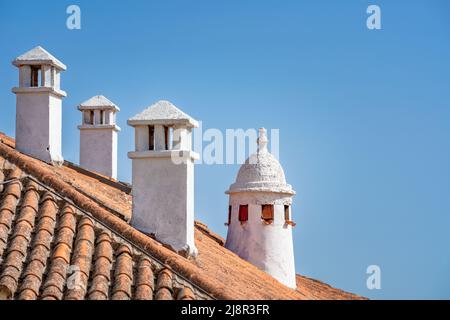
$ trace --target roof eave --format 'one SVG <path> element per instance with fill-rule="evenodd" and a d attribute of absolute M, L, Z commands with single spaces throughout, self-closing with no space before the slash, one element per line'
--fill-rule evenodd
<path fill-rule="evenodd" d="M 114 105 L 92 106 L 86 105 L 85 105 L 78 105 L 77 108 L 79 111 L 90 110 L 113 110 L 119 113 L 120 109 L 118 106 Z"/>
<path fill-rule="evenodd" d="M 49 65 L 53 66 L 59 70 L 64 71 L 67 69 L 66 65 L 58 61 L 43 59 L 45 60 L 29 60 L 15 59 L 12 63 L 15 67 L 20 67 L 24 65 Z"/>

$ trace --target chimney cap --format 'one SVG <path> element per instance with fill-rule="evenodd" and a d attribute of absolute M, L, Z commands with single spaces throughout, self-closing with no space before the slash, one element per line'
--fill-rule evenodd
<path fill-rule="evenodd" d="M 15 66 L 19 67 L 23 65 L 51 65 L 55 67 L 60 70 L 66 70 L 66 66 L 60 61 L 43 48 L 40 46 L 38 46 L 19 56 L 12 62 Z"/>
<path fill-rule="evenodd" d="M 93 110 L 97 109 L 108 110 L 113 110 L 117 112 L 120 111 L 120 108 L 106 97 L 102 95 L 96 95 L 85 101 L 79 105 L 78 106 L 78 110 L 82 111 L 85 110 Z"/>
<path fill-rule="evenodd" d="M 130 126 L 142 125 L 167 124 L 175 125 L 178 124 L 185 125 L 189 127 L 198 127 L 198 122 L 188 115 L 179 109 L 174 105 L 170 102 L 166 100 L 160 100 L 144 110 L 140 113 L 134 116 L 127 121 Z"/>

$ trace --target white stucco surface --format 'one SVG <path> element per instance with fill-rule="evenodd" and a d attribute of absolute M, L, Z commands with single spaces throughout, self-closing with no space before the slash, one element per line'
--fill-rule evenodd
<path fill-rule="evenodd" d="M 248 221 L 242 224 L 238 219 L 239 205 L 248 201 L 242 199 L 240 200 L 236 199 L 232 196 L 230 200 L 232 207 L 231 222 L 229 226 L 225 247 L 236 253 L 241 257 L 269 274 L 282 283 L 292 288 L 296 288 L 294 252 L 292 234 L 292 226 L 285 223 L 284 216 L 284 205 L 280 204 L 274 204 L 274 222 L 268 225 L 263 222 L 261 218 L 261 204 L 268 204 L 267 201 L 260 201 L 256 204 L 249 204 L 248 215 Z"/>
<path fill-rule="evenodd" d="M 80 165 L 88 170 L 94 171 L 107 176 L 117 179 L 117 153 L 118 131 L 113 128 L 84 128 L 80 127 Z"/>
<path fill-rule="evenodd" d="M 16 149 L 24 153 L 41 160 L 50 163 L 60 164 L 64 161 L 61 150 L 62 138 L 62 96 L 66 94 L 61 91 L 56 91 L 51 88 L 40 87 L 40 88 L 19 88 L 13 88 L 13 91 L 16 95 Z"/>
<path fill-rule="evenodd" d="M 133 212 L 131 224 L 138 229 L 149 234 L 153 234 L 160 242 L 170 245 L 175 251 L 183 251 L 191 255 L 196 255 L 197 251 L 194 241 L 194 165 L 193 160 L 183 164 L 174 164 L 171 160 L 171 154 L 164 156 L 133 158 L 132 176 L 133 182 Z"/>
<path fill-rule="evenodd" d="M 285 218 L 285 206 L 292 206 L 292 197 L 295 193 L 291 186 L 286 183 L 284 172 L 278 161 L 266 150 L 267 140 L 264 129 L 260 129 L 260 135 L 258 143 L 258 152 L 250 157 L 241 167 L 237 176 L 236 182 L 225 192 L 230 195 L 229 204 L 232 208 L 225 247 L 269 274 L 282 283 L 292 288 L 296 288 L 296 279 L 292 230 L 292 226 Z M 262 205 L 274 205 L 274 220 L 268 225 L 262 218 Z M 239 221 L 239 205 L 248 205 L 248 221 L 243 222 Z"/>

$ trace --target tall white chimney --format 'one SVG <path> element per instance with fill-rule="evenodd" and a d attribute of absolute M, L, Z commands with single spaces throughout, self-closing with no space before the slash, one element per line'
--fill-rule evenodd
<path fill-rule="evenodd" d="M 121 110 L 115 104 L 105 97 L 101 95 L 97 95 L 82 103 L 77 107 L 82 113 L 82 124 L 78 127 L 80 131 L 80 165 L 87 169 L 115 179 L 117 179 L 117 155 L 118 133 L 120 129 L 116 124 L 116 113 Z"/>
<path fill-rule="evenodd" d="M 195 256 L 197 252 L 194 240 L 194 162 L 199 156 L 192 151 L 192 137 L 191 130 L 199 125 L 196 121 L 167 101 L 159 101 L 127 121 L 128 125 L 135 127 L 135 150 L 127 155 L 132 159 L 132 178 L 133 212 L 131 223 L 134 227 L 148 234 L 152 234 L 160 241 L 170 246 L 175 250 L 185 255 Z"/>
<path fill-rule="evenodd" d="M 63 161 L 61 150 L 62 112 L 62 98 L 66 96 L 66 93 L 60 89 L 60 72 L 66 70 L 66 66 L 40 46 L 31 50 L 16 58 L 12 63 L 19 68 L 19 87 L 13 87 L 12 92 L 16 94 L 16 149 L 21 152 L 49 163 L 54 163 L 61 164 Z"/>

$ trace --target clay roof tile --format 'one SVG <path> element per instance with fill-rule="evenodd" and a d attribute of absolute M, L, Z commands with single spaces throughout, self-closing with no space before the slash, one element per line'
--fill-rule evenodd
<path fill-rule="evenodd" d="M 112 254 L 113 250 L 111 244 L 111 239 L 106 233 L 102 233 L 98 238 L 94 256 L 95 256 L 94 268 L 92 276 L 92 283 L 91 287 L 89 291 L 89 298 L 95 300 L 103 300 L 108 298 L 110 279 L 111 272 L 112 266 Z"/>
<path fill-rule="evenodd" d="M 127 300 L 131 298 L 131 290 L 133 278 L 133 264 L 131 255 L 131 251 L 127 245 L 121 245 L 118 249 L 116 253 L 116 266 L 114 276 L 114 282 L 112 298 L 114 300 Z"/>
<path fill-rule="evenodd" d="M 195 295 L 191 288 L 187 287 L 183 287 L 178 293 L 177 298 L 177 300 L 195 300 Z"/>
<path fill-rule="evenodd" d="M 154 281 L 154 277 L 152 267 L 150 262 L 146 257 L 142 257 L 138 267 L 137 273 L 137 277 L 135 285 L 136 285 L 135 299 L 140 300 L 149 300 L 153 299 Z"/>
<path fill-rule="evenodd" d="M 169 269 L 165 268 L 159 272 L 157 282 L 155 299 L 158 300 L 173 300 L 173 295 L 172 297 L 173 291 L 172 273 Z"/>

